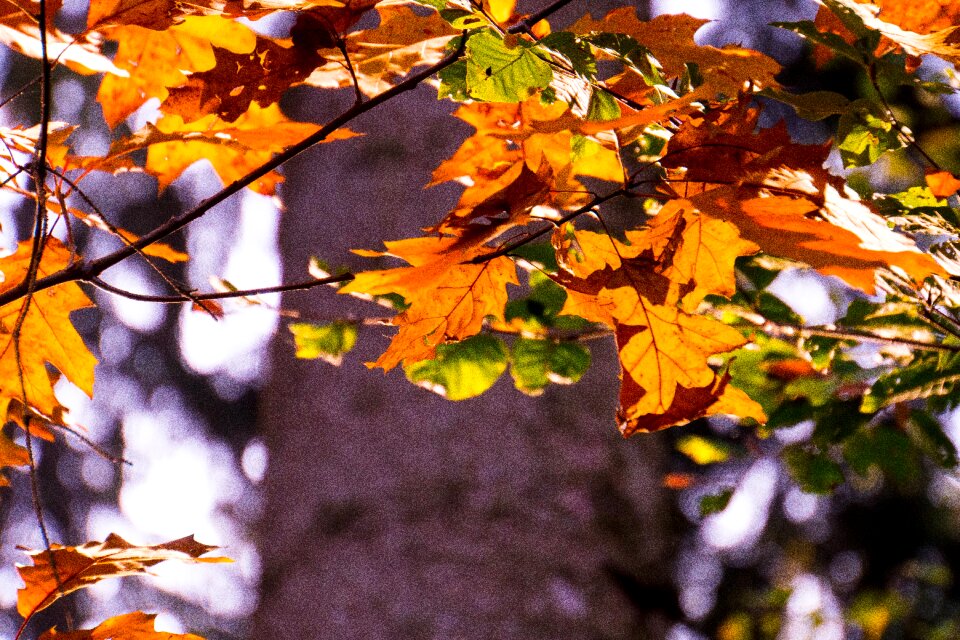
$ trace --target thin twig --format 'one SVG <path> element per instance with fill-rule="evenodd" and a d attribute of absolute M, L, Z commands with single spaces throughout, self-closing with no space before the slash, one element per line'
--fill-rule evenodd
<path fill-rule="evenodd" d="M 146 302 L 169 304 L 248 297 L 272 293 L 305 290 L 322 285 L 352 281 L 355 277 L 351 272 L 325 278 L 259 288 L 200 294 L 190 292 L 189 295 L 184 294 L 175 296 L 142 294 L 122 289 L 108 283 L 98 277 L 94 277 L 83 280 L 102 290 L 129 299 Z"/>

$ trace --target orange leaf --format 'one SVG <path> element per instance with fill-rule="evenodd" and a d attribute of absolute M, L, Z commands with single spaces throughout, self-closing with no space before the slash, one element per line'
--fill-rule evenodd
<path fill-rule="evenodd" d="M 276 41 L 257 35 L 256 44 L 252 51 L 238 51 L 218 46 L 212 47 L 216 63 L 213 68 L 191 74 L 185 85 L 171 89 L 164 105 L 164 113 L 181 115 L 188 122 L 214 113 L 225 122 L 233 122 L 247 112 L 253 102 L 263 108 L 274 105 L 290 87 L 303 81 L 324 60 L 315 50 L 295 46 L 289 41 Z"/>
<path fill-rule="evenodd" d="M 960 188 L 960 181 L 950 173 L 945 171 L 930 173 L 925 176 L 926 182 L 932 193 L 938 197 L 949 197 L 954 195 Z"/>
<path fill-rule="evenodd" d="M 232 123 L 226 123 L 211 114 L 191 123 L 185 123 L 179 115 L 167 116 L 133 135 L 115 142 L 106 158 L 88 158 L 78 159 L 79 164 L 88 168 L 109 171 L 124 171 L 130 168 L 128 153 L 147 148 L 146 172 L 157 177 L 160 190 L 164 190 L 196 161 L 207 159 L 226 184 L 235 181 L 266 162 L 276 153 L 299 142 L 319 129 L 316 124 L 295 122 L 287 119 L 276 104 L 263 108 L 251 103 L 249 110 Z M 272 196 L 278 183 L 283 179 L 277 172 L 271 172 L 250 186 L 252 190 Z M 359 135 L 346 129 L 340 129 L 326 138 L 325 142 L 347 139 Z"/>
<path fill-rule="evenodd" d="M 409 263 L 409 267 L 359 273 L 355 279 L 340 289 L 340 293 L 379 295 L 394 293 L 403 296 L 410 306 L 393 320 L 400 328 L 389 347 L 373 365 L 389 370 L 402 363 L 410 363 L 432 358 L 438 345 L 451 341 L 461 340 L 479 332 L 486 315 L 501 316 L 507 300 L 506 284 L 518 284 L 514 263 L 509 258 L 500 257 L 481 264 L 468 264 L 464 262 L 486 250 L 483 238 L 472 239 L 468 242 L 454 238 L 423 237 L 384 243 L 388 250 L 383 254 L 398 257 Z"/>
<path fill-rule="evenodd" d="M 40 636 L 39 640 L 204 640 L 199 636 L 192 634 L 184 634 L 156 631 L 154 625 L 156 614 L 147 614 L 140 611 L 116 616 L 106 620 L 93 629 L 62 632 L 57 632 L 55 628 L 47 631 Z"/>
<path fill-rule="evenodd" d="M 124 25 L 106 30 L 106 37 L 119 43 L 114 63 L 130 75 L 125 78 L 108 74 L 102 81 L 96 98 L 102 105 L 105 121 L 112 129 L 151 98 L 157 98 L 162 102 L 168 97 L 168 87 L 176 87 L 188 82 L 186 73 L 207 71 L 214 68 L 216 61 L 213 47 L 217 46 L 239 54 L 253 52 L 258 37 L 245 25 L 217 16 L 191 16 L 164 31 L 157 31 L 134 25 Z"/>
<path fill-rule="evenodd" d="M 19 300 L 0 307 L 0 381 L 0 401 L 21 400 L 25 390 L 29 406 L 45 416 L 54 417 L 63 409 L 53 393 L 53 381 L 46 367 L 52 365 L 88 395 L 92 394 L 96 360 L 70 322 L 70 313 L 93 305 L 76 283 L 68 283 L 37 292 L 33 297 L 22 325 L 20 340 L 21 361 L 18 366 L 12 333 L 25 301 Z M 20 243 L 16 252 L 0 260 L 0 266 L 4 279 L 0 286 L 0 294 L 20 284 L 26 276 L 30 261 L 32 244 L 29 240 Z M 39 269 L 40 278 L 68 266 L 72 253 L 58 241 L 52 238 L 47 241 Z M 19 382 L 22 369 L 23 390 Z"/>
<path fill-rule="evenodd" d="M 606 324 L 615 329 L 622 373 L 619 416 L 624 436 L 639 431 L 653 431 L 715 413 L 728 413 L 765 420 L 761 407 L 729 384 L 729 375 L 718 377 L 707 361 L 713 356 L 732 350 L 746 343 L 738 331 L 711 318 L 689 314 L 707 294 L 730 295 L 735 290 L 734 261 L 739 256 L 756 252 L 756 244 L 740 239 L 733 225 L 698 214 L 689 201 L 673 201 L 664 206 L 648 228 L 627 232 L 625 242 L 592 232 L 557 233 L 558 261 L 562 269 L 555 279 L 567 289 L 568 297 L 562 312 Z"/>
<path fill-rule="evenodd" d="M 15 443 L 5 435 L 0 432 L 0 468 L 9 467 L 24 466 L 29 465 L 29 455 L 27 449 Z M 9 482 L 5 476 L 0 475 L 0 486 L 8 486 Z"/>
<path fill-rule="evenodd" d="M 111 533 L 104 542 L 91 542 L 75 547 L 69 547 L 56 544 L 51 545 L 51 550 L 25 550 L 34 563 L 29 566 L 18 566 L 18 572 L 26 585 L 18 591 L 17 611 L 27 619 L 63 596 L 109 578 L 143 574 L 151 567 L 164 561 L 173 559 L 188 562 L 210 563 L 231 562 L 225 557 L 199 558 L 217 547 L 196 542 L 192 535 L 166 543 L 152 546 L 140 546 L 132 545 L 117 535 Z M 56 568 L 56 577 L 50 562 L 52 553 Z"/>

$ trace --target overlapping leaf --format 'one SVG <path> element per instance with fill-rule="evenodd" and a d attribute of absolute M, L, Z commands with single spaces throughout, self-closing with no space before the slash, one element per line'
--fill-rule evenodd
<path fill-rule="evenodd" d="M 557 280 L 568 289 L 568 299 L 563 311 L 615 328 L 622 372 L 620 418 L 622 431 L 626 436 L 638 431 L 653 431 L 707 415 L 726 413 L 763 420 L 763 410 L 742 392 L 729 385 L 729 375 L 717 375 L 708 362 L 711 357 L 735 349 L 746 342 L 737 331 L 712 318 L 692 315 L 683 309 L 694 309 L 707 294 L 730 295 L 734 289 L 734 259 L 757 251 L 753 243 L 740 239 L 733 225 L 698 214 L 690 201 L 673 201 L 667 204 L 647 229 L 627 232 L 627 245 L 604 234 L 581 231 L 559 239 L 558 258 L 563 267 Z"/>
<path fill-rule="evenodd" d="M 359 293 L 372 295 L 397 294 L 402 295 L 409 307 L 395 318 L 394 323 L 400 328 L 389 347 L 374 364 L 387 371 L 404 362 L 412 363 L 433 358 L 439 345 L 467 338 L 479 332 L 486 316 L 501 316 L 507 299 L 506 284 L 518 284 L 514 263 L 509 258 L 501 257 L 479 264 L 465 262 L 486 250 L 483 236 L 466 240 L 449 237 L 423 237 L 385 243 L 387 252 L 361 252 L 367 256 L 388 255 L 402 259 L 412 266 L 385 270 L 363 272 L 341 289 L 340 293 Z"/>
<path fill-rule="evenodd" d="M 757 114 L 738 109 L 730 113 L 688 120 L 681 131 L 670 142 L 670 154 L 662 164 L 678 171 L 673 177 L 674 189 L 690 198 L 701 211 L 734 224 L 742 236 L 754 242 L 767 253 L 804 262 L 826 274 L 839 276 L 851 285 L 869 293 L 875 292 L 876 269 L 896 267 L 918 282 L 931 275 L 945 273 L 933 258 L 920 252 L 911 239 L 890 229 L 886 222 L 855 197 L 839 178 L 828 173 L 823 167 L 830 147 L 793 144 L 783 127 L 748 134 Z"/>
<path fill-rule="evenodd" d="M 48 606 L 63 596 L 106 579 L 147 573 L 148 568 L 167 560 L 204 563 L 231 562 L 226 557 L 199 557 L 217 548 L 199 543 L 191 536 L 165 543 L 151 546 L 135 546 L 113 533 L 101 542 L 89 542 L 83 545 L 71 547 L 53 544 L 50 551 L 44 550 L 27 551 L 34 563 L 30 566 L 18 566 L 19 575 L 26 585 L 18 591 L 17 610 L 23 617 L 29 617 Z M 56 567 L 51 564 L 51 554 Z"/>
<path fill-rule="evenodd" d="M 326 88 L 350 87 L 354 83 L 351 66 L 359 89 L 367 96 L 377 95 L 396 83 L 405 75 L 418 67 L 434 64 L 440 60 L 451 37 L 458 33 L 434 12 L 423 17 L 404 5 L 387 5 L 378 9 L 380 16 L 380 26 L 350 34 L 343 40 L 347 58 L 337 49 L 324 50 L 325 64 L 313 72 L 305 81 L 308 85 Z"/>

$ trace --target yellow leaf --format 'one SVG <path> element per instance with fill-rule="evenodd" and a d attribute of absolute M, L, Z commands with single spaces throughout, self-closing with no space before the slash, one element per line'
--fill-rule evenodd
<path fill-rule="evenodd" d="M 45 416 L 56 416 L 63 409 L 53 393 L 53 381 L 46 367 L 50 364 L 88 395 L 92 395 L 96 360 L 70 322 L 70 313 L 93 305 L 77 284 L 71 282 L 37 292 L 33 297 L 23 323 L 20 338 L 21 361 L 18 366 L 12 333 L 26 300 L 19 300 L 0 307 L 0 400 L 21 400 L 20 370 L 22 366 L 23 382 L 29 406 Z M 4 279 L 0 286 L 0 294 L 20 284 L 26 276 L 31 254 L 32 241 L 22 241 L 14 254 L 0 259 L 0 269 Z M 39 269 L 39 277 L 49 275 L 67 266 L 71 258 L 71 252 L 58 241 L 52 238 L 47 241 Z"/>

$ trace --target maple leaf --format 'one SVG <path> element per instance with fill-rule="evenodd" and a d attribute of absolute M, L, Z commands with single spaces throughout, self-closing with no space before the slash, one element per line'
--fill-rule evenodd
<path fill-rule="evenodd" d="M 164 113 L 181 115 L 188 122 L 213 113 L 226 122 L 232 122 L 248 111 L 252 101 L 264 108 L 279 102 L 283 93 L 292 86 L 301 82 L 325 60 L 315 51 L 295 46 L 292 41 L 278 41 L 257 35 L 256 44 L 252 51 L 239 53 L 223 47 L 214 47 L 215 66 L 209 70 L 191 73 L 185 85 L 171 89 L 164 105 Z"/>
<path fill-rule="evenodd" d="M 589 196 L 579 177 L 588 177 L 617 182 L 623 182 L 623 170 L 615 145 L 607 138 L 580 138 L 589 149 L 579 154 L 573 154 L 577 136 L 570 129 L 582 120 L 572 116 L 564 103 L 544 105 L 535 97 L 521 104 L 472 103 L 461 106 L 454 115 L 474 127 L 477 131 L 466 140 L 452 156 L 440 164 L 432 175 L 431 186 L 447 181 L 469 178 L 472 184 L 462 194 L 456 210 L 463 211 L 471 208 L 494 192 L 505 187 L 513 178 L 506 177 L 520 165 L 546 159 L 551 168 L 550 195 L 541 204 L 564 208 L 582 205 Z"/>
<path fill-rule="evenodd" d="M 300 12 L 296 22 L 291 30 L 291 37 L 297 45 L 315 50 L 335 47 L 342 38 L 344 33 L 366 13 L 383 0 L 343 0 L 339 6 L 330 6 L 325 3 Z"/>
<path fill-rule="evenodd" d="M 47 607 L 63 596 L 109 578 L 143 574 L 152 566 L 171 559 L 187 562 L 208 563 L 232 562 L 226 557 L 199 557 L 217 548 L 196 541 L 192 535 L 166 543 L 150 546 L 133 545 L 115 534 L 111 534 L 102 542 L 89 542 L 79 546 L 67 546 L 52 544 L 50 550 L 25 550 L 32 560 L 32 565 L 18 565 L 18 571 L 26 586 L 18 590 L 17 609 L 21 616 L 28 618 Z M 50 561 L 51 553 L 55 562 L 56 576 Z"/>
<path fill-rule="evenodd" d="M 387 252 L 357 252 L 367 256 L 389 255 L 403 259 L 412 266 L 359 273 L 355 279 L 340 289 L 339 293 L 379 295 L 394 293 L 403 296 L 409 307 L 392 321 L 400 328 L 388 348 L 373 365 L 389 370 L 402 363 L 412 363 L 433 358 L 438 345 L 467 338 L 479 332 L 486 316 L 500 316 L 507 301 L 506 284 L 518 284 L 515 266 L 509 258 L 499 257 L 481 264 L 470 264 L 466 262 L 472 257 L 486 251 L 483 237 L 465 240 L 449 237 L 422 237 L 385 243 Z"/>
<path fill-rule="evenodd" d="M 187 82 L 187 73 L 208 71 L 216 66 L 215 46 L 237 54 L 250 54 L 257 44 L 257 35 L 246 26 L 219 16 L 190 16 L 162 32 L 135 25 L 123 25 L 105 30 L 105 37 L 118 42 L 114 63 L 128 73 L 126 78 L 108 74 L 103 78 L 97 95 L 107 124 L 112 128 L 138 109 L 150 98 L 157 98 L 162 102 L 168 98 L 168 88 L 182 85 Z"/>
<path fill-rule="evenodd" d="M 47 369 L 49 363 L 90 397 L 92 395 L 96 360 L 70 322 L 70 313 L 93 305 L 76 283 L 71 282 L 37 292 L 32 298 L 21 328 L 20 339 L 21 362 L 17 362 L 12 333 L 26 301 L 22 299 L 0 307 L 0 401 L 4 415 L 11 401 L 20 401 L 25 391 L 28 405 L 46 417 L 54 417 L 64 411 L 53 393 L 53 380 Z M 32 241 L 20 242 L 16 253 L 0 259 L 0 270 L 3 274 L 0 294 L 19 285 L 26 276 L 31 257 Z M 51 237 L 47 242 L 39 268 L 39 276 L 46 276 L 66 267 L 72 258 L 71 251 Z M 23 388 L 19 384 L 22 369 Z"/>
<path fill-rule="evenodd" d="M 199 636 L 192 634 L 184 634 L 165 632 L 155 630 L 155 622 L 156 614 L 147 614 L 140 611 L 111 617 L 92 629 L 59 632 L 54 628 L 44 632 L 38 640 L 204 640 Z"/>
<path fill-rule="evenodd" d="M 381 24 L 376 28 L 352 33 L 343 40 L 347 55 L 356 77 L 357 85 L 364 94 L 372 97 L 395 85 L 403 76 L 417 68 L 434 64 L 442 58 L 449 39 L 459 33 L 435 12 L 422 17 L 406 6 L 388 5 L 378 8 Z M 348 61 L 338 49 L 323 50 L 327 63 L 311 73 L 305 84 L 325 88 L 351 87 L 353 82 Z"/>
<path fill-rule="evenodd" d="M 555 279 L 567 289 L 568 296 L 562 312 L 611 326 L 615 331 L 621 363 L 621 431 L 627 436 L 638 430 L 651 431 L 716 413 L 730 413 L 763 421 L 765 415 L 756 403 L 728 383 L 727 376 L 718 377 L 708 363 L 710 357 L 741 347 L 746 341 L 736 330 L 714 319 L 690 314 L 708 294 L 731 295 L 735 289 L 734 261 L 738 256 L 754 254 L 758 246 L 740 238 L 733 225 L 698 214 L 690 201 L 669 201 L 646 229 L 627 231 L 624 243 L 603 234 L 584 231 L 555 233 L 560 270 Z"/>
<path fill-rule="evenodd" d="M 132 152 L 147 149 L 147 158 L 143 170 L 157 177 L 159 189 L 164 190 L 190 166 L 200 160 L 208 160 L 224 182 L 228 184 L 242 177 L 268 160 L 276 153 L 299 142 L 318 130 L 318 125 L 291 121 L 286 118 L 276 103 L 263 109 L 253 102 L 247 112 L 231 123 L 225 122 L 212 114 L 186 124 L 180 115 L 169 115 L 128 137 L 116 140 L 105 157 L 72 157 L 73 163 L 86 169 L 119 172 L 137 168 L 130 156 Z M 277 172 L 271 172 L 249 187 L 259 193 L 271 195 L 282 178 Z M 330 142 L 360 135 L 342 127 L 326 138 Z"/>

